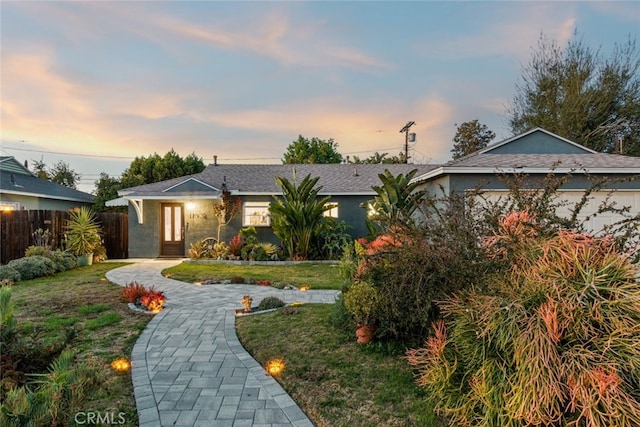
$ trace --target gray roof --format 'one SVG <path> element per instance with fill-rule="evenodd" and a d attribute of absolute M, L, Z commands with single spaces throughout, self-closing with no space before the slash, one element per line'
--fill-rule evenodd
<path fill-rule="evenodd" d="M 469 156 L 445 163 L 444 167 L 471 167 L 494 168 L 574 168 L 579 169 L 584 168 L 591 169 L 595 168 L 600 169 L 608 168 L 615 169 L 640 168 L 640 157 L 635 157 L 602 153 L 588 154 L 491 154 L 487 153 L 482 155 Z"/>
<path fill-rule="evenodd" d="M 120 194 L 128 198 L 145 197 L 163 197 L 170 198 L 172 190 L 179 190 L 182 186 L 185 190 L 172 193 L 176 195 L 203 196 L 216 194 L 214 188 L 219 190 L 225 182 L 227 188 L 235 194 L 277 194 L 281 192 L 275 181 L 275 177 L 284 177 L 292 182 L 294 168 L 299 181 L 307 175 L 320 178 L 317 185 L 323 187 L 320 194 L 373 194 L 372 186 L 381 184 L 378 175 L 387 169 L 394 175 L 407 173 L 414 169 L 418 170 L 417 175 L 423 174 L 437 167 L 437 165 L 389 164 L 303 164 L 293 165 L 271 164 L 262 165 L 242 164 L 219 164 L 207 166 L 203 172 L 196 174 L 160 182 L 129 188 L 121 191 Z"/>
<path fill-rule="evenodd" d="M 32 175 L 14 173 L 6 170 L 0 170 L 0 193 L 15 194 L 26 196 L 78 202 L 87 203 L 93 203 L 93 195 L 61 185 L 50 181 L 44 180 Z"/>

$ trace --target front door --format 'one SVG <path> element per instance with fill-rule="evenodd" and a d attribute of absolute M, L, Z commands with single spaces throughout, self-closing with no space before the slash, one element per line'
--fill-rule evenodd
<path fill-rule="evenodd" d="M 160 255 L 170 257 L 184 257 L 185 252 L 184 231 L 184 213 L 183 205 L 179 203 L 163 203 L 161 206 L 161 242 Z"/>

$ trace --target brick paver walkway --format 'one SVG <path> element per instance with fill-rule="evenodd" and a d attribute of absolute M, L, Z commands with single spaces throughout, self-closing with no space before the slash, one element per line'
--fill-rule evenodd
<path fill-rule="evenodd" d="M 175 426 L 239 427 L 249 426 L 258 427 L 313 426 L 310 420 L 278 383 L 243 349 L 235 333 L 235 310 L 242 307 L 240 302 L 244 294 L 250 294 L 256 303 L 266 296 L 276 296 L 287 303 L 297 301 L 317 303 L 333 303 L 338 291 L 312 291 L 282 290 L 252 285 L 210 285 L 198 286 L 166 278 L 160 274 L 162 270 L 180 262 L 180 260 L 133 260 L 135 264 L 108 271 L 107 279 L 123 286 L 133 281 L 162 290 L 167 297 L 165 309 L 152 319 L 135 344 L 132 354 L 132 375 L 140 427 Z"/>

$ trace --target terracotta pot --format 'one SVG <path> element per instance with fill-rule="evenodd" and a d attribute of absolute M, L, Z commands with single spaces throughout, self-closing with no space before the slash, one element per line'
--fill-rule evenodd
<path fill-rule="evenodd" d="M 356 331 L 357 342 L 363 344 L 368 343 L 372 341 L 376 330 L 376 326 L 360 326 Z"/>

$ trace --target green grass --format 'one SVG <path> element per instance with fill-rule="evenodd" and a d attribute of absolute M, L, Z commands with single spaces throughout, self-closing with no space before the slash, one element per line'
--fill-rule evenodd
<path fill-rule="evenodd" d="M 283 358 L 286 363 L 285 372 L 277 379 L 318 427 L 329 426 L 371 427 L 384 426 L 436 426 L 445 425 L 433 414 L 432 407 L 423 391 L 414 384 L 412 373 L 400 350 L 393 354 L 381 351 L 377 344 L 359 345 L 355 342 L 355 335 L 345 333 L 330 325 L 327 319 L 331 310 L 331 305 L 303 305 L 266 314 L 237 318 L 236 323 L 238 335 L 245 348 L 263 365 L 272 358 Z"/>
<path fill-rule="evenodd" d="M 90 319 L 85 322 L 85 327 L 89 330 L 93 330 L 113 325 L 120 322 L 122 318 L 119 314 L 110 312 L 112 313 L 107 313 L 99 317 L 94 319 Z"/>
<path fill-rule="evenodd" d="M 90 305 L 87 305 L 79 307 L 77 311 L 81 314 L 85 314 L 85 315 L 104 312 L 104 311 L 109 310 L 110 306 L 106 304 L 94 304 Z"/>
<path fill-rule="evenodd" d="M 265 280 L 297 286 L 307 284 L 313 289 L 340 289 L 342 284 L 340 277 L 340 269 L 338 265 L 322 263 L 303 263 L 292 265 L 246 265 L 212 264 L 183 263 L 164 270 L 163 275 L 169 275 L 173 279 L 191 283 L 205 281 L 211 279 L 228 279 L 234 276 L 240 276 L 246 279 Z"/>
<path fill-rule="evenodd" d="M 65 347 L 75 352 L 77 360 L 89 363 L 98 369 L 99 383 L 88 390 L 80 405 L 82 411 L 124 412 L 127 426 L 138 425 L 138 420 L 130 374 L 115 374 L 109 365 L 117 357 L 129 357 L 134 343 L 152 317 L 133 312 L 120 299 L 122 288 L 107 281 L 104 276 L 108 270 L 127 264 L 109 262 L 78 268 L 49 277 L 19 282 L 12 286 L 12 300 L 15 305 L 14 313 L 18 324 L 19 339 L 27 348 L 40 349 L 66 343 Z M 44 372 L 51 359 L 41 354 L 31 356 L 32 360 L 24 371 L 30 373 Z M 75 425 L 71 419 L 68 425 Z"/>

